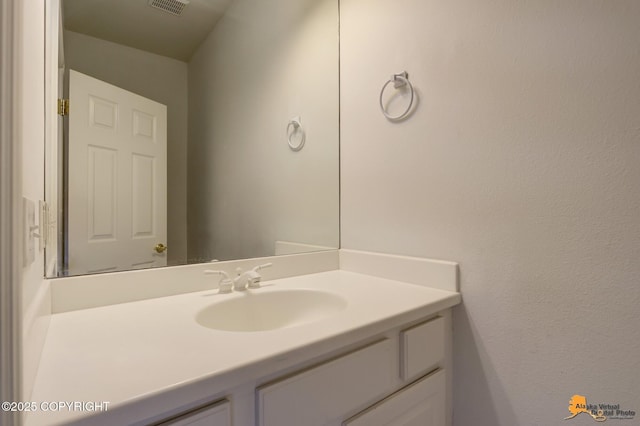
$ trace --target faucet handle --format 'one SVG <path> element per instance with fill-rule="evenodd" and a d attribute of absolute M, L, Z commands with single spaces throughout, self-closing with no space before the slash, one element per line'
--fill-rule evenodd
<path fill-rule="evenodd" d="M 260 284 L 262 276 L 257 272 L 260 270 L 272 266 L 272 263 L 268 263 L 261 265 L 257 266 L 247 272 L 248 282 L 248 288 L 260 288 Z"/>
<path fill-rule="evenodd" d="M 223 277 L 219 283 L 219 293 L 228 293 L 232 292 L 233 283 L 229 276 L 225 271 L 215 270 L 205 270 L 204 273 L 206 275 L 220 275 Z"/>
<path fill-rule="evenodd" d="M 262 269 L 264 269 L 272 266 L 274 264 L 270 263 L 265 263 L 267 264 L 260 265 L 253 268 L 252 271 L 257 272 Z"/>

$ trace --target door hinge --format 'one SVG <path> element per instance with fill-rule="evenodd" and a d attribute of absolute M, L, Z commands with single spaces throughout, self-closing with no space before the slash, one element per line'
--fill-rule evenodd
<path fill-rule="evenodd" d="M 67 99 L 58 99 L 58 114 L 61 116 L 68 116 L 69 114 L 69 100 Z"/>

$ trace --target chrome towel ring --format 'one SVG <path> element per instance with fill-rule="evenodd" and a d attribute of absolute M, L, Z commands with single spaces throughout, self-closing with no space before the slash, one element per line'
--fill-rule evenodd
<path fill-rule="evenodd" d="M 408 78 L 408 73 L 404 71 L 398 74 L 394 74 L 383 86 L 380 92 L 379 100 L 380 108 L 383 114 L 387 119 L 392 120 L 399 120 L 405 118 L 409 113 L 413 105 L 415 94 L 414 88 Z M 391 82 L 396 89 L 408 86 L 410 93 L 410 99 L 409 103 L 407 107 L 400 115 L 394 116 L 390 115 L 386 110 L 383 103 L 383 96 L 385 91 L 387 87 Z"/>
<path fill-rule="evenodd" d="M 300 151 L 303 147 L 305 143 L 306 137 L 306 132 L 302 126 L 300 117 L 293 117 L 289 122 L 287 126 L 287 138 L 289 147 L 294 151 Z M 297 144 L 293 141 L 293 137 L 296 133 L 300 133 L 300 137 Z"/>

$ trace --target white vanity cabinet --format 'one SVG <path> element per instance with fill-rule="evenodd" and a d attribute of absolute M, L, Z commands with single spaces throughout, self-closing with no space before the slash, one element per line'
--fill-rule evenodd
<path fill-rule="evenodd" d="M 232 426 L 231 419 L 231 405 L 228 401 L 224 400 L 179 416 L 167 421 L 157 424 L 157 426 Z"/>
<path fill-rule="evenodd" d="M 275 280 L 255 294 L 284 298 L 281 303 L 270 305 L 276 315 L 290 307 L 288 296 L 293 292 L 328 293 L 345 300 L 344 308 L 325 318 L 258 332 L 226 331 L 204 326 L 196 321 L 199 312 L 225 300 L 250 298 L 252 293 L 219 295 L 209 290 L 61 313 L 52 317 L 32 399 L 44 401 L 73 401 L 85 399 L 110 401 L 109 410 L 102 412 L 36 412 L 26 417 L 25 426 L 75 425 L 80 426 L 144 425 L 185 426 L 373 426 L 377 425 L 410 426 L 449 426 L 451 422 L 451 308 L 460 303 L 461 297 L 453 285 L 449 291 L 348 271 L 336 270 Z M 456 266 L 440 262 L 420 262 L 414 267 L 403 263 L 392 270 L 413 271 L 415 280 L 455 283 Z M 94 366 L 99 361 L 104 369 L 87 368 L 71 375 L 75 366 Z M 119 381 L 106 380 L 105 372 L 118 371 Z M 427 280 L 431 268 L 439 270 L 446 269 Z M 122 342 L 127 344 L 126 358 L 122 356 Z M 304 308 L 303 313 L 313 315 L 315 311 Z"/>
<path fill-rule="evenodd" d="M 256 389 L 257 418 L 255 426 L 373 426 L 377 425 L 420 426 L 446 426 L 446 396 L 445 353 L 446 337 L 445 318 L 437 317 L 389 332 L 384 339 L 316 366 L 265 384 Z"/>
<path fill-rule="evenodd" d="M 219 397 L 225 399 L 215 404 L 171 419 L 159 424 L 163 426 L 437 426 L 447 426 L 447 374 L 450 368 L 447 347 L 450 343 L 450 312 L 446 311 L 422 320 L 418 319 L 369 338 L 361 344 L 354 342 L 345 349 L 332 351 L 312 363 L 293 367 L 244 384 Z"/>

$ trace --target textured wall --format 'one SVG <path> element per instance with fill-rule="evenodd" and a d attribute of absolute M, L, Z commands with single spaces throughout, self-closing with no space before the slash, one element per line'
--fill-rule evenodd
<path fill-rule="evenodd" d="M 456 260 L 461 263 L 463 304 L 454 314 L 454 424 L 460 426 L 552 425 L 561 423 L 573 393 L 586 395 L 588 402 L 616 403 L 640 413 L 640 78 L 640 3 L 633 0 L 493 1 L 345 0 L 341 2 L 341 75 L 342 247 Z M 419 92 L 419 104 L 412 118 L 396 125 L 386 121 L 377 108 L 378 91 L 390 74 L 406 69 Z M 565 424 L 585 425 L 595 423 L 583 414 Z"/>
<path fill-rule="evenodd" d="M 336 0 L 279 0 L 259 1 L 235 0 L 189 62 L 189 258 L 225 260 L 273 255 L 277 240 L 334 247 L 338 245 L 339 198 L 338 141 L 338 11 Z M 292 152 L 287 143 L 286 130 L 289 119 L 299 115 L 307 133 L 306 144 L 300 152 Z"/>
<path fill-rule="evenodd" d="M 185 264 L 187 253 L 187 202 L 186 198 L 187 168 L 188 103 L 187 98 L 187 64 L 184 62 L 66 30 L 64 36 L 66 67 L 73 69 L 166 105 L 167 105 L 167 226 L 168 265 Z"/>

